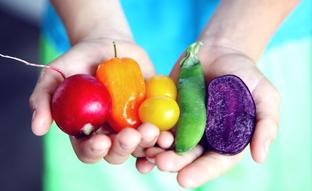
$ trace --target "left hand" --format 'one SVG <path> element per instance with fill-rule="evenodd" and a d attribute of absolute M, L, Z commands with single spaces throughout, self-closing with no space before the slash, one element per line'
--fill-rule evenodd
<path fill-rule="evenodd" d="M 71 143 L 77 156 L 82 162 L 89 163 L 95 163 L 103 159 L 112 164 L 120 164 L 125 162 L 130 155 L 136 150 L 141 150 L 146 147 L 150 147 L 154 145 L 159 134 L 159 130 L 155 125 L 144 123 L 136 129 L 130 128 L 126 128 L 117 133 L 107 126 L 100 128 L 94 133 L 89 136 L 80 139 L 70 136 Z M 109 37 L 92 38 L 88 36 L 86 38 L 78 42 L 67 52 L 48 64 L 58 68 L 68 76 L 76 74 L 85 74 L 94 75 L 99 62 L 113 58 L 113 51 L 112 42 L 116 41 L 118 49 L 118 55 L 121 57 L 129 57 L 137 60 L 144 77 L 148 78 L 154 74 L 154 68 L 152 63 L 143 49 L 138 46 L 131 38 L 120 37 L 118 41 Z M 34 113 L 32 121 L 32 129 L 35 135 L 44 135 L 49 129 L 53 120 L 50 109 L 51 97 L 55 90 L 62 81 L 60 75 L 44 69 L 31 96 L 30 103 L 32 109 Z"/>
<path fill-rule="evenodd" d="M 256 105 L 256 124 L 255 131 L 250 144 L 251 153 L 254 160 L 259 163 L 263 163 L 267 159 L 270 145 L 277 134 L 278 128 L 280 95 L 270 82 L 266 78 L 257 68 L 254 62 L 245 54 L 237 50 L 220 46 L 215 46 L 203 45 L 199 53 L 199 56 L 205 73 L 205 77 L 207 82 L 218 76 L 229 74 L 234 74 L 241 78 L 246 84 L 251 92 Z M 141 159 L 137 161 L 137 169 L 140 171 L 149 172 L 145 169 L 151 170 L 154 164 L 162 171 L 177 172 L 177 178 L 178 182 L 182 187 L 191 188 L 197 187 L 212 179 L 219 177 L 236 164 L 242 157 L 246 150 L 238 154 L 231 156 L 219 154 L 215 152 L 209 151 L 205 153 L 203 148 L 200 144 L 190 151 L 182 155 L 178 155 L 172 150 L 164 150 L 170 147 L 162 147 L 160 144 L 160 147 L 153 147 L 146 150 L 146 155 L 148 159 Z M 171 77 L 177 81 L 179 72 L 179 60 L 171 72 Z M 173 143 L 173 139 L 168 139 L 168 142 Z"/>

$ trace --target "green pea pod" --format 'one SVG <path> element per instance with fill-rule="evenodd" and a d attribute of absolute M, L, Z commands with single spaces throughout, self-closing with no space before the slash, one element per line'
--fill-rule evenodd
<path fill-rule="evenodd" d="M 197 55 L 200 47 L 202 44 L 201 42 L 197 42 L 190 45 L 186 51 L 186 55 L 184 59 L 180 62 L 180 70 L 178 84 L 178 103 L 181 111 L 179 120 L 177 126 L 175 137 L 175 149 L 177 153 L 182 153 L 188 151 L 197 145 L 203 136 L 206 124 L 205 91 L 205 82 L 204 73 L 201 64 Z"/>

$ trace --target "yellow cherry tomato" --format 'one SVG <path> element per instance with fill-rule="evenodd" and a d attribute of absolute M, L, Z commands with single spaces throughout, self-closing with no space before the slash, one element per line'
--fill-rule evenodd
<path fill-rule="evenodd" d="M 143 122 L 147 122 L 151 123 L 155 125 L 162 131 L 171 129 L 176 123 L 178 120 L 180 114 L 180 110 L 178 105 L 176 101 L 166 96 L 159 96 L 155 97 L 152 97 L 145 100 L 141 105 L 139 109 L 139 116 L 141 121 Z"/>
<path fill-rule="evenodd" d="M 173 80 L 169 77 L 162 75 L 156 75 L 158 76 L 154 76 L 146 80 L 146 98 L 148 98 L 156 96 L 167 96 L 175 100 L 177 95 L 177 92 L 175 84 Z"/>

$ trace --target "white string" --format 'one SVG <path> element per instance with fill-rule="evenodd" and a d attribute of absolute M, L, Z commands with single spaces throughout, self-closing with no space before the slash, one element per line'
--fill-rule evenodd
<path fill-rule="evenodd" d="M 44 68 L 51 69 L 61 74 L 64 79 L 65 79 L 65 77 L 64 73 L 59 70 L 59 69 L 52 66 L 46 65 L 37 64 L 28 62 L 28 61 L 15 57 L 7 55 L 4 55 L 0 53 L 0 57 L 6 58 L 18 61 L 30 66 L 41 68 Z"/>

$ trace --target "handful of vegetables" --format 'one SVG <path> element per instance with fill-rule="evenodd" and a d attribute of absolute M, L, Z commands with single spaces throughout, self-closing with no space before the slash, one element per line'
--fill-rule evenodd
<path fill-rule="evenodd" d="M 145 81 L 139 66 L 136 61 L 130 58 L 117 58 L 115 45 L 115 57 L 99 64 L 96 73 L 96 77 L 80 74 L 68 77 L 59 86 L 53 95 L 51 103 L 52 116 L 60 128 L 66 133 L 73 136 L 83 136 L 88 135 L 107 123 L 117 132 L 125 128 L 136 128 L 143 122 L 149 122 L 154 124 L 162 130 L 169 130 L 176 125 L 175 146 L 176 152 L 183 153 L 195 147 L 202 139 L 206 139 L 209 148 L 219 153 L 236 154 L 243 150 L 250 140 L 254 130 L 255 122 L 255 105 L 247 87 L 239 78 L 233 75 L 221 76 L 211 81 L 206 89 L 204 74 L 199 60 L 197 56 L 201 43 L 194 43 L 187 49 L 185 58 L 181 61 L 178 88 L 170 78 L 165 76 L 155 76 Z M 177 103 L 175 100 L 178 94 Z"/>
<path fill-rule="evenodd" d="M 185 58 L 180 62 L 180 70 L 178 88 L 179 97 L 178 102 L 181 109 L 181 116 L 178 123 L 175 140 L 175 148 L 177 153 L 182 153 L 188 151 L 197 145 L 203 139 L 209 148 L 219 153 L 226 154 L 236 154 L 242 151 L 250 141 L 255 128 L 256 110 L 252 96 L 247 87 L 239 77 L 232 75 L 226 75 L 218 77 L 210 81 L 206 90 L 204 75 L 200 62 L 197 56 L 201 43 L 194 43 L 187 49 Z M 205 95 L 207 92 L 207 99 Z"/>
<path fill-rule="evenodd" d="M 70 135 L 78 137 L 88 135 L 95 131 L 106 123 L 117 132 L 125 128 L 136 128 L 143 122 L 149 122 L 155 124 L 162 130 L 167 130 L 173 127 L 179 118 L 179 107 L 175 100 L 176 96 L 176 88 L 174 83 L 169 77 L 163 76 L 155 76 L 149 79 L 145 82 L 141 71 L 136 61 L 130 58 L 118 58 L 117 55 L 116 45 L 114 44 L 115 57 L 99 64 L 96 71 L 96 78 L 90 75 L 80 74 L 71 76 L 65 79 L 54 92 L 51 103 L 52 116 L 61 130 Z"/>

